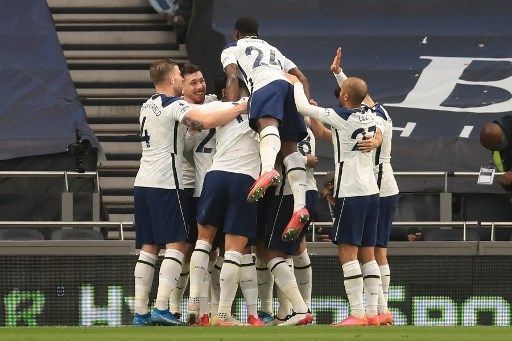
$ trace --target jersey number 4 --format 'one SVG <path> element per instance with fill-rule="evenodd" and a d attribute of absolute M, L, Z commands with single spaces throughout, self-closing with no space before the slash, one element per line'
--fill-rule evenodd
<path fill-rule="evenodd" d="M 147 130 L 144 130 L 145 120 L 146 122 L 146 117 L 144 117 L 141 125 L 140 136 L 141 142 L 145 142 L 146 143 L 146 147 L 149 148 L 150 146 L 150 142 L 149 144 L 150 138 L 150 137 Z"/>
<path fill-rule="evenodd" d="M 245 53 L 247 56 L 252 55 L 253 51 L 257 53 L 256 58 L 253 64 L 253 69 L 260 66 L 265 65 L 280 65 L 282 69 L 281 61 L 277 60 L 276 59 L 276 53 L 274 50 L 270 50 L 269 64 L 261 61 L 264 57 L 264 52 L 256 47 L 250 46 L 246 48 Z"/>

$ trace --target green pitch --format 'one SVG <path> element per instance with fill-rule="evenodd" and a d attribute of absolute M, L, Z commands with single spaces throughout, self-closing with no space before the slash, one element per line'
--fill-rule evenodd
<path fill-rule="evenodd" d="M 13 340 L 20 341 L 36 340 L 41 341 L 47 340 L 56 341 L 64 340 L 77 341 L 91 341 L 98 340 L 103 341 L 132 340 L 136 341 L 153 340 L 159 341 L 168 340 L 210 340 L 235 341 L 270 340 L 275 341 L 294 340 L 371 340 L 375 341 L 394 340 L 432 340 L 436 341 L 445 340 L 504 340 L 512 338 L 512 328 L 508 327 L 414 327 L 410 326 L 396 327 L 335 328 L 328 326 L 308 326 L 306 327 L 287 327 L 283 328 L 273 327 L 252 328 L 248 327 L 227 328 L 211 327 L 147 327 L 143 328 L 123 327 L 92 327 L 88 328 L 70 327 L 40 327 L 18 328 L 0 328 L 0 341 L 7 341 Z"/>

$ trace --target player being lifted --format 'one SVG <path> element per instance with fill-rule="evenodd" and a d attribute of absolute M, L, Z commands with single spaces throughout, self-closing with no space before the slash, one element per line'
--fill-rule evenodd
<path fill-rule="evenodd" d="M 143 105 L 140 112 L 142 155 L 134 186 L 134 209 L 136 232 L 136 246 L 142 249 L 134 271 L 135 283 L 135 313 L 133 324 L 139 326 L 154 324 L 169 325 L 179 325 L 183 324 L 168 310 L 169 298 L 180 276 L 186 247 L 187 231 L 180 200 L 182 188 L 181 171 L 181 159 L 183 152 L 183 143 L 186 125 L 199 130 L 212 128 L 228 122 L 246 110 L 246 104 L 241 104 L 225 110 L 204 114 L 199 110 L 191 108 L 189 104 L 176 96 L 182 92 L 182 78 L 177 64 L 169 59 L 154 62 L 150 69 L 150 77 L 155 87 L 155 93 Z M 152 284 L 155 264 L 161 247 L 166 247 L 165 256 L 160 268 L 158 290 L 154 309 L 150 314 L 148 308 L 148 299 Z"/>
<path fill-rule="evenodd" d="M 371 151 L 379 146 L 382 141 L 382 135 L 375 118 L 375 114 L 363 102 L 367 95 L 367 86 L 363 80 L 353 77 L 344 80 L 340 92 L 340 109 L 322 108 L 309 104 L 300 81 L 289 76 L 293 83 L 297 108 L 300 113 L 328 124 L 332 127 L 335 167 L 335 220 L 331 236 L 332 242 L 338 245 L 339 257 L 344 276 L 344 284 L 351 310 L 351 315 L 334 326 L 380 324 L 377 308 L 378 291 L 380 286 L 380 271 L 374 256 L 374 249 L 376 241 L 379 200 L 377 183 L 373 171 L 373 159 Z M 363 287 L 367 305 L 366 313 L 363 298 Z M 361 268 L 358 259 L 358 252 L 362 264 Z"/>
<path fill-rule="evenodd" d="M 297 143 L 307 136 L 304 120 L 296 111 L 293 95 L 293 89 L 283 73 L 283 71 L 298 77 L 308 93 L 308 83 L 306 78 L 293 62 L 288 59 L 277 49 L 258 37 L 258 23 L 253 17 L 242 17 L 237 20 L 234 26 L 234 35 L 235 43 L 225 48 L 221 55 L 221 61 L 227 77 L 226 97 L 228 101 L 238 100 L 238 74 L 240 73 L 250 92 L 249 109 L 249 118 L 251 127 L 258 132 L 260 141 L 259 149 L 262 165 L 261 172 L 259 177 L 249 191 L 248 200 L 252 202 L 259 200 L 264 194 L 267 188 L 277 183 L 279 179 L 279 173 L 274 169 L 277 154 L 281 150 L 294 199 L 294 208 L 292 216 L 282 235 L 283 240 L 292 240 L 297 238 L 309 219 L 309 213 L 305 207 L 306 191 L 306 171 L 304 162 L 301 155 L 297 151 Z"/>

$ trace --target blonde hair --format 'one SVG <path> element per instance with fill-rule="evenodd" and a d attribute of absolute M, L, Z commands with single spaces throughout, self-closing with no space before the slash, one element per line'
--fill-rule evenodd
<path fill-rule="evenodd" d="M 163 59 L 155 62 L 151 65 L 150 70 L 150 78 L 154 85 L 156 85 L 160 83 L 164 80 L 177 64 L 174 60 L 170 59 Z"/>

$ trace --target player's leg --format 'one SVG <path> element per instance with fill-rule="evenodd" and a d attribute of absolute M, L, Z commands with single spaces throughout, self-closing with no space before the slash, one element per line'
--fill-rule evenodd
<path fill-rule="evenodd" d="M 339 260 L 341 265 L 344 278 L 344 285 L 350 307 L 350 315 L 341 322 L 334 324 L 334 326 L 342 326 L 367 325 L 363 296 L 363 277 L 360 265 L 358 259 L 358 249 L 361 242 L 364 225 L 365 213 L 364 208 L 366 203 L 363 197 L 351 197 L 347 198 L 337 198 L 334 212 L 336 217 L 331 234 L 331 239 L 333 243 L 338 245 Z"/>
<path fill-rule="evenodd" d="M 299 290 L 309 310 L 311 310 L 311 303 L 312 281 L 312 273 L 311 262 L 306 248 L 306 244 L 305 237 L 303 237 L 299 246 L 298 250 L 293 257 L 294 274 L 296 278 Z"/>
<path fill-rule="evenodd" d="M 159 276 L 159 282 L 155 306 L 152 312 L 152 319 L 154 324 L 165 325 L 184 325 L 174 315 L 169 312 L 169 300 L 171 293 L 175 288 L 181 272 L 187 246 L 186 241 L 188 234 L 180 198 L 179 190 L 158 189 L 154 188 L 149 191 L 151 198 L 148 202 L 150 211 L 156 245 L 165 245 L 166 249 L 164 259 L 160 267 Z"/>
<path fill-rule="evenodd" d="M 267 266 L 264 257 L 266 250 L 266 240 L 267 226 L 275 208 L 274 202 L 275 198 L 275 188 L 269 188 L 263 198 L 258 201 L 257 225 L 256 264 L 258 280 L 258 294 L 261 304 L 258 316 L 264 324 L 270 324 L 273 320 L 273 296 L 274 278 Z"/>
<path fill-rule="evenodd" d="M 282 152 L 284 159 L 283 161 L 294 199 L 294 204 L 293 213 L 289 222 L 282 236 L 284 240 L 291 240 L 296 239 L 307 224 L 309 220 L 309 213 L 306 207 L 306 168 L 304 160 L 302 156 L 297 150 L 297 143 L 307 136 L 307 131 L 303 116 L 297 112 L 293 95 L 293 87 L 288 84 L 289 88 L 284 103 L 284 115 L 280 129 L 282 144 Z"/>
<path fill-rule="evenodd" d="M 379 298 L 378 308 L 381 324 L 393 324 L 393 318 L 388 309 L 388 296 L 390 281 L 390 270 L 387 258 L 387 244 L 388 244 L 392 226 L 392 222 L 398 198 L 398 194 L 392 196 L 384 197 L 380 197 L 379 218 L 377 233 L 377 239 L 375 251 L 375 257 L 379 266 L 382 285 L 382 293 L 380 293 Z"/>
<path fill-rule="evenodd" d="M 136 264 L 134 272 L 135 284 L 135 312 L 133 322 L 133 326 L 143 326 L 151 324 L 151 315 L 149 312 L 148 301 L 153 281 L 155 264 L 158 259 L 159 248 L 155 244 L 152 231 L 150 214 L 145 197 L 145 189 L 140 187 L 134 187 L 134 213 L 136 233 L 136 247 L 141 249 L 138 260 Z"/>
<path fill-rule="evenodd" d="M 176 286 L 175 290 L 172 291 L 169 303 L 169 309 L 179 320 L 181 317 L 181 305 L 184 293 L 189 283 L 189 274 L 190 260 L 197 238 L 197 224 L 196 220 L 197 204 L 197 198 L 194 198 L 194 188 L 185 188 L 180 197 L 182 206 L 184 211 L 185 219 L 189 232 L 187 240 L 187 247 L 181 273 Z"/>
<path fill-rule="evenodd" d="M 377 237 L 377 229 L 379 206 L 379 199 L 378 194 L 367 197 L 369 201 L 364 224 L 363 236 L 361 242 L 361 246 L 359 250 L 360 261 L 362 270 L 364 286 L 364 293 L 366 305 L 366 314 L 369 325 L 380 325 L 380 320 L 377 307 L 378 303 L 379 291 L 382 291 L 382 286 L 379 267 L 375 259 L 375 255 L 374 251 Z"/>
<path fill-rule="evenodd" d="M 299 289 L 307 306 L 311 310 L 312 275 L 311 263 L 306 246 L 306 241 L 305 236 L 303 236 L 298 247 L 297 251 L 293 257 L 295 278 L 296 277 Z M 310 214 L 311 221 L 312 220 L 316 219 L 316 200 L 319 192 L 311 190 L 306 192 L 306 206 Z"/>
<path fill-rule="evenodd" d="M 224 326 L 234 326 L 241 325 L 241 322 L 235 320 L 231 315 L 231 309 L 237 290 L 240 273 L 240 265 L 242 261 L 242 255 L 247 244 L 248 238 L 244 236 L 230 234 L 228 233 L 225 237 L 225 247 L 224 260 L 221 271 L 220 276 L 221 285 L 219 305 L 217 320 L 217 325 Z"/>
<path fill-rule="evenodd" d="M 221 251 L 219 247 L 219 254 L 216 258 L 215 262 L 213 265 L 211 272 L 211 288 L 210 292 L 211 296 L 210 309 L 210 317 L 213 324 L 216 320 L 218 312 L 218 306 L 220 298 L 220 274 L 224 259 L 224 252 L 223 247 Z"/>
<path fill-rule="evenodd" d="M 208 316 L 208 307 L 200 307 L 200 297 L 205 296 L 203 288 L 207 283 L 207 287 L 209 291 L 209 285 L 208 267 L 210 254 L 213 242 L 217 228 L 212 225 L 204 225 L 198 224 L 198 238 L 190 262 L 190 290 L 188 306 L 188 324 L 206 324 L 206 320 Z M 208 278 L 205 282 L 205 277 L 208 277 Z M 202 317 L 206 314 L 206 318 Z"/>
<path fill-rule="evenodd" d="M 240 288 L 246 301 L 248 320 L 247 318 L 247 323 L 255 326 L 263 325 L 258 317 L 257 308 L 258 295 L 257 274 L 255 263 L 251 249 L 251 247 L 247 247 L 244 251 L 241 264 L 240 273 Z"/>
<path fill-rule="evenodd" d="M 258 132 L 260 140 L 261 174 L 249 191 L 248 200 L 250 202 L 257 201 L 262 198 L 267 188 L 277 183 L 279 179 L 279 174 L 274 170 L 277 155 L 281 149 L 281 139 L 280 124 L 282 123 L 284 112 L 283 104 L 290 89 L 290 84 L 285 81 L 274 81 L 259 89 L 252 93 L 249 103 L 249 114 L 250 124 L 253 129 Z"/>
<path fill-rule="evenodd" d="M 198 233 L 198 237 L 190 263 L 190 293 L 188 305 L 188 322 L 191 324 L 196 324 L 202 320 L 205 320 L 204 315 L 208 316 L 208 310 L 200 312 L 200 302 L 201 290 L 205 277 L 208 273 L 208 267 L 210 254 L 218 226 L 222 226 L 224 217 L 224 208 L 226 200 L 225 183 L 226 177 L 220 172 L 213 171 L 206 174 L 200 199 L 199 199 L 197 211 Z M 206 308 L 203 303 L 203 309 Z"/>

